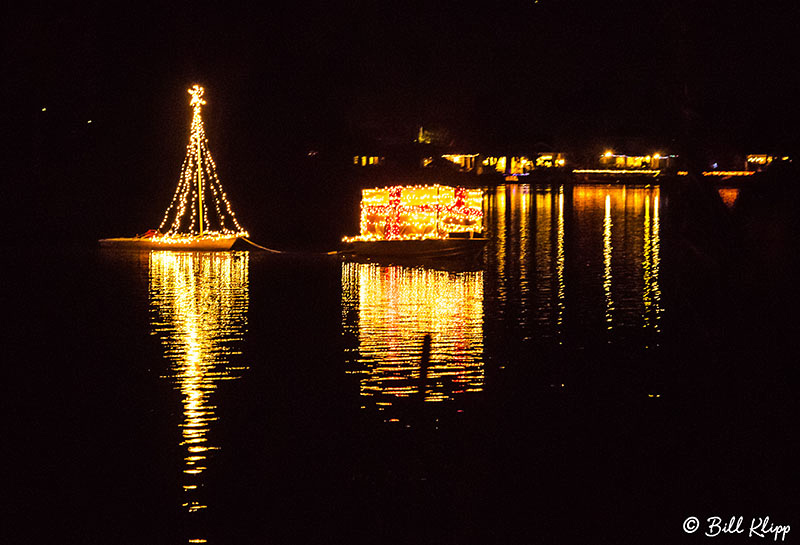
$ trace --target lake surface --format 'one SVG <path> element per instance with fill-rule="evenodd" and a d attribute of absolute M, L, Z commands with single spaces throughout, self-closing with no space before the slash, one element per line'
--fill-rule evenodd
<path fill-rule="evenodd" d="M 727 290 L 712 250 L 686 238 L 688 217 L 679 199 L 657 185 L 512 185 L 486 190 L 484 202 L 489 243 L 481 263 L 418 266 L 354 263 L 314 254 L 111 252 L 91 248 L 32 255 L 14 261 L 17 328 L 8 340 L 6 411 L 12 424 L 6 443 L 12 489 L 8 509 L 16 522 L 4 542 L 165 543 L 553 543 L 578 541 L 676 543 L 692 539 L 681 528 L 686 517 L 770 515 L 778 523 L 797 523 L 797 450 L 791 432 L 797 401 L 781 335 L 771 326 L 784 318 Z M 430 360 L 422 365 L 424 336 L 430 335 Z M 721 201 L 732 207 L 736 199 L 727 193 Z"/>

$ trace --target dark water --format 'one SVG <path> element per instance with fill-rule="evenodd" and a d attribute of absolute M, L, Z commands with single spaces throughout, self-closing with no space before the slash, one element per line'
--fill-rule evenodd
<path fill-rule="evenodd" d="M 17 326 L 7 340 L 5 415 L 10 426 L 4 444 L 10 488 L 6 510 L 15 523 L 4 528 L 2 542 L 131 543 L 554 543 L 575 542 L 698 543 L 711 538 L 682 531 L 686 517 L 769 516 L 800 531 L 796 436 L 796 359 L 791 340 L 796 312 L 761 294 L 777 291 L 791 304 L 785 276 L 761 276 L 744 249 L 728 260 L 726 241 L 737 229 L 706 239 L 686 233 L 714 231 L 711 218 L 694 227 L 686 196 L 654 186 L 508 186 L 488 191 L 485 198 L 489 243 L 482 263 L 389 266 L 308 255 L 277 256 L 261 253 L 117 253 L 85 248 L 17 256 L 10 271 L 17 281 L 8 292 Z M 424 335 L 430 334 L 430 361 L 421 366 Z M 712 212 L 728 218 L 724 204 Z"/>

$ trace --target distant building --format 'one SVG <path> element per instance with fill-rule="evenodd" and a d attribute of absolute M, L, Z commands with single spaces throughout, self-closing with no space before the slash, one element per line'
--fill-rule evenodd
<path fill-rule="evenodd" d="M 424 130 L 422 126 L 420 126 L 418 131 L 418 135 L 415 143 L 424 144 L 430 144 L 434 141 L 434 136 L 432 132 Z"/>
<path fill-rule="evenodd" d="M 537 155 L 535 163 L 535 169 L 541 169 L 560 168 L 564 167 L 566 163 L 564 154 L 560 153 L 542 152 Z"/>
<path fill-rule="evenodd" d="M 749 154 L 746 160 L 745 169 L 749 171 L 759 171 L 764 169 L 776 159 L 776 157 L 764 154 Z"/>
<path fill-rule="evenodd" d="M 563 153 L 547 152 L 539 152 L 534 160 L 527 156 L 487 156 L 480 162 L 483 166 L 496 171 L 507 176 L 514 176 L 527 175 L 536 170 L 558 168 L 566 166 L 566 160 Z"/>
<path fill-rule="evenodd" d="M 460 171 L 468 172 L 475 171 L 477 154 L 444 154 L 442 158 L 458 166 Z M 427 166 L 425 163 L 423 166 Z"/>
<path fill-rule="evenodd" d="M 632 155 L 616 154 L 611 151 L 606 151 L 600 158 L 599 162 L 602 168 L 619 170 L 662 170 L 671 168 L 676 166 L 677 155 L 666 155 L 659 153 L 654 153 L 650 155 Z"/>
<path fill-rule="evenodd" d="M 528 156 L 488 156 L 483 159 L 482 164 L 485 167 L 492 168 L 498 172 L 507 176 L 527 175 L 534 170 L 535 164 Z"/>
<path fill-rule="evenodd" d="M 385 164 L 385 157 L 377 156 L 358 155 L 353 157 L 353 164 L 356 166 L 360 166 L 364 167 L 371 166 L 381 166 Z"/>
<path fill-rule="evenodd" d="M 419 126 L 417 135 L 415 139 L 415 143 L 420 144 L 424 144 L 436 146 L 447 146 L 452 145 L 453 138 L 447 130 L 442 128 L 426 129 L 421 126 Z"/>

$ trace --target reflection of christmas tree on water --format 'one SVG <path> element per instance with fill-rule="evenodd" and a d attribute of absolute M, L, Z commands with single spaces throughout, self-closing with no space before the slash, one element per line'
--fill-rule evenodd
<path fill-rule="evenodd" d="M 204 89 L 198 85 L 194 85 L 188 92 L 192 97 L 190 103 L 193 109 L 193 116 L 189 143 L 181 171 L 180 182 L 158 230 L 168 237 L 187 234 L 204 237 L 223 236 L 247 236 L 232 211 L 226 194 L 222 187 L 216 172 L 216 166 L 209 149 L 201 115 L 201 107 L 207 103 L 203 98 Z"/>
<path fill-rule="evenodd" d="M 218 421 L 216 406 L 211 403 L 211 397 L 223 380 L 237 379 L 244 368 L 231 366 L 231 360 L 240 354 L 236 347 L 242 342 L 246 327 L 249 298 L 248 287 L 248 252 L 164 252 L 150 252 L 150 299 L 153 312 L 153 332 L 161 337 L 170 366 L 167 377 L 181 393 L 183 417 L 180 442 L 184 458 L 183 471 L 184 511 L 188 516 L 186 530 L 195 536 L 204 532 L 199 526 L 205 517 L 197 516 L 208 508 L 204 492 L 206 472 L 213 453 L 220 448 L 211 444 L 211 424 Z"/>

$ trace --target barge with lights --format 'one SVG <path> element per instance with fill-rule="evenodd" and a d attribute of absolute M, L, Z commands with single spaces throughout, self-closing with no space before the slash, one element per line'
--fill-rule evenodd
<path fill-rule="evenodd" d="M 481 236 L 483 228 L 482 190 L 438 185 L 396 186 L 362 190 L 360 232 L 358 236 L 343 238 L 340 247 L 340 255 L 349 258 L 384 259 L 388 258 L 421 259 L 478 258 L 488 241 Z"/>

